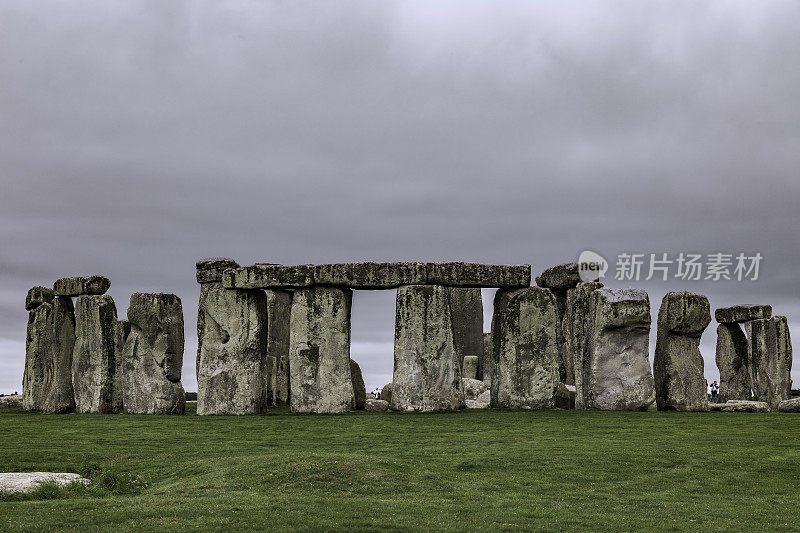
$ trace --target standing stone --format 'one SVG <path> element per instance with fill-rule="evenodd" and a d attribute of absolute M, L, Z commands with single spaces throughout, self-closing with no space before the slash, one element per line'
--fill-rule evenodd
<path fill-rule="evenodd" d="M 350 327 L 352 290 L 330 287 L 316 286 L 297 290 L 292 299 L 289 356 L 291 409 L 293 413 L 341 413 L 353 409 L 354 395 L 350 369 Z"/>
<path fill-rule="evenodd" d="M 778 396 L 784 400 L 791 399 L 791 387 L 792 349 L 787 318 L 784 316 L 776 316 L 772 319 L 776 330 L 776 349 L 778 356 L 778 376 L 776 383 Z"/>
<path fill-rule="evenodd" d="M 59 279 L 55 282 L 53 291 L 56 296 L 69 296 L 71 297 L 85 295 L 102 295 L 106 293 L 110 286 L 110 280 L 103 276 L 94 275 L 90 276 L 83 276 Z"/>
<path fill-rule="evenodd" d="M 706 410 L 708 406 L 703 359 L 699 349 L 700 337 L 711 320 L 709 300 L 704 296 L 687 292 L 669 292 L 664 297 L 659 311 L 657 327 L 657 340 L 653 368 L 657 408 L 661 410 L 696 411 Z"/>
<path fill-rule="evenodd" d="M 292 296 L 291 291 L 275 290 L 266 290 L 267 322 L 268 333 L 267 340 L 267 356 L 274 358 L 275 363 L 274 370 L 275 388 L 274 393 L 275 405 L 288 405 L 289 399 L 289 355 L 290 319 Z"/>
<path fill-rule="evenodd" d="M 26 359 L 23 377 L 23 406 L 24 410 L 39 411 L 43 410 L 52 380 L 51 372 L 53 355 L 53 304 L 44 302 L 39 304 L 30 311 L 27 328 L 26 347 Z"/>
<path fill-rule="evenodd" d="M 744 323 L 748 339 L 748 354 L 751 384 L 753 396 L 756 401 L 766 402 L 770 407 L 775 408 L 783 400 L 789 399 L 790 392 L 791 347 L 785 317 L 773 317 L 775 318 L 756 319 Z"/>
<path fill-rule="evenodd" d="M 185 410 L 185 392 L 180 382 L 182 370 L 184 347 L 184 324 L 181 300 L 175 295 L 159 293 L 134 293 L 131 297 L 128 313 L 129 333 L 124 342 L 124 369 L 122 373 L 124 412 L 131 414 L 183 414 Z"/>
<path fill-rule="evenodd" d="M 125 344 L 129 335 L 130 335 L 131 327 L 129 320 L 118 320 L 115 335 L 115 357 L 116 363 L 115 367 L 114 406 L 115 412 L 124 412 L 124 398 L 125 390 L 124 374 L 126 365 L 125 348 Z"/>
<path fill-rule="evenodd" d="M 749 400 L 751 396 L 751 390 L 750 373 L 748 359 L 748 343 L 739 323 L 720 323 L 717 328 L 716 362 L 720 375 L 718 402 L 725 403 L 731 400 Z"/>
<path fill-rule="evenodd" d="M 492 341 L 491 332 L 485 332 L 483 335 L 484 357 L 483 358 L 484 365 L 483 370 L 483 382 L 490 386 L 494 367 L 494 361 L 492 353 Z"/>
<path fill-rule="evenodd" d="M 276 405 L 277 370 L 277 363 L 274 357 L 266 354 L 264 364 L 264 392 L 265 396 L 264 400 L 266 406 L 271 406 Z"/>
<path fill-rule="evenodd" d="M 216 257 L 204 259 L 196 262 L 196 281 L 201 284 L 200 298 L 198 306 L 197 331 L 198 345 L 196 363 L 196 375 L 199 376 L 199 363 L 203 339 L 206 301 L 208 293 L 213 290 L 222 288 L 222 273 L 229 268 L 236 268 L 240 265 L 232 259 Z"/>
<path fill-rule="evenodd" d="M 360 367 L 356 361 L 350 359 L 350 370 L 352 383 L 354 394 L 354 410 L 362 410 L 365 408 L 366 398 L 366 390 L 365 385 Z"/>
<path fill-rule="evenodd" d="M 31 311 L 43 303 L 52 303 L 54 298 L 53 290 L 47 287 L 37 286 L 29 290 L 26 296 L 25 309 Z"/>
<path fill-rule="evenodd" d="M 476 379 L 482 379 L 484 354 L 483 349 L 483 312 L 481 288 L 463 288 L 453 287 L 451 291 L 451 317 L 452 321 L 455 347 L 458 358 L 462 360 L 467 356 L 473 356 L 477 357 Z"/>
<path fill-rule="evenodd" d="M 451 289 L 440 285 L 410 285 L 397 289 L 394 352 L 394 366 L 391 399 L 391 407 L 396 410 L 415 411 L 452 410 L 463 408 L 465 399 L 461 381 L 461 362 L 456 350 L 452 316 Z"/>
<path fill-rule="evenodd" d="M 380 392 L 380 400 L 384 400 L 391 404 L 392 390 L 392 383 L 388 383 L 383 386 Z"/>
<path fill-rule="evenodd" d="M 563 323 L 563 332 L 565 340 L 564 349 L 565 357 L 570 358 L 573 364 L 576 394 L 575 403 L 575 409 L 586 408 L 588 388 L 583 386 L 583 380 L 590 370 L 590 358 L 586 349 L 591 295 L 593 291 L 603 287 L 603 283 L 597 282 L 580 283 L 574 288 L 568 290 Z"/>
<path fill-rule="evenodd" d="M 265 365 L 266 343 L 266 305 L 264 292 L 259 290 L 227 290 L 214 283 L 203 283 L 201 290 L 205 289 L 205 294 L 201 296 L 201 310 L 203 317 L 197 320 L 204 326 L 201 334 L 202 342 L 198 359 L 198 398 L 197 415 L 228 414 L 238 415 L 263 413 L 265 409 L 264 379 L 263 370 Z"/>
<path fill-rule="evenodd" d="M 555 407 L 555 396 L 560 382 L 558 345 L 556 338 L 556 303 L 552 292 L 539 286 L 514 290 L 498 290 L 495 297 L 492 330 L 494 369 L 491 385 L 491 403 L 493 407 L 502 407 L 532 409 L 544 409 Z"/>
<path fill-rule="evenodd" d="M 772 308 L 770 305 L 749 304 L 741 304 L 723 308 L 716 309 L 715 316 L 716 321 L 720 323 L 741 323 L 756 319 L 771 318 Z"/>
<path fill-rule="evenodd" d="M 591 292 L 589 319 L 587 327 L 588 372 L 583 378 L 582 386 L 585 390 L 586 400 L 584 407 L 608 410 L 646 410 L 655 400 L 654 379 L 650 368 L 648 349 L 651 318 L 649 299 L 645 291 L 633 289 L 614 289 L 602 288 Z"/>
<path fill-rule="evenodd" d="M 475 380 L 477 379 L 478 365 L 478 357 L 469 355 L 463 357 L 462 368 L 462 379 L 470 379 Z"/>
<path fill-rule="evenodd" d="M 75 307 L 76 327 L 76 338 L 72 360 L 72 377 L 77 413 L 115 413 L 114 398 L 114 381 L 116 370 L 115 340 L 117 323 L 116 307 L 113 298 L 107 295 L 82 295 L 77 298 Z"/>
<path fill-rule="evenodd" d="M 51 368 L 50 373 L 51 381 L 43 411 L 50 413 L 68 413 L 75 410 L 74 392 L 72 378 L 72 360 L 75 341 L 75 312 L 71 297 L 58 297 L 53 300 L 53 327 Z"/>

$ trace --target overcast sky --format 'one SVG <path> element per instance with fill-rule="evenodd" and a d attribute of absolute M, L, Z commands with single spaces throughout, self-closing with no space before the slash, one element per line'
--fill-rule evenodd
<path fill-rule="evenodd" d="M 60 2 L 4 0 L 0 10 L 0 392 L 20 391 L 25 356 L 26 290 L 66 275 L 107 274 L 122 319 L 133 291 L 175 292 L 183 301 L 186 323 L 185 388 L 195 390 L 196 311 L 199 288 L 193 277 L 197 258 L 228 255 L 242 263 L 271 262 L 288 264 L 367 260 L 458 260 L 533 264 L 534 274 L 592 248 L 614 263 L 617 253 L 762 253 L 759 281 L 606 281 L 609 286 L 635 285 L 649 291 L 654 316 L 666 290 L 692 290 L 709 296 L 712 308 L 740 302 L 769 303 L 800 332 L 800 286 L 797 281 L 800 223 L 800 2 L 682 2 L 334 2 L 102 1 Z M 369 389 L 391 380 L 394 291 L 355 293 L 352 356 L 361 363 Z M 701 341 L 709 379 L 718 377 L 714 359 L 715 327 L 712 323 Z M 792 374 L 800 382 L 800 363 Z"/>

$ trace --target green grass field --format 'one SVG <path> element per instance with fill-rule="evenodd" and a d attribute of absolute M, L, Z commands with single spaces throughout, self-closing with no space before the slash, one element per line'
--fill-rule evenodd
<path fill-rule="evenodd" d="M 0 530 L 87 529 L 185 530 L 189 529 L 422 530 L 682 530 L 705 531 L 800 530 L 800 415 L 768 414 L 559 411 L 531 412 L 490 410 L 432 414 L 359 413 L 341 416 L 292 416 L 283 408 L 268 416 L 232 417 L 96 415 L 42 415 L 13 410 L 0 410 L 0 471 L 44 471 L 77 472 L 93 476 L 90 488 L 44 489 L 26 499 L 0 496 Z"/>

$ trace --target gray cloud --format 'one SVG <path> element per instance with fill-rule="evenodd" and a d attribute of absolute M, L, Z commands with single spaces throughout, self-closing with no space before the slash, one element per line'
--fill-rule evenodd
<path fill-rule="evenodd" d="M 225 254 L 243 262 L 318 262 L 369 259 L 452 259 L 532 263 L 536 272 L 591 248 L 612 259 L 619 252 L 761 252 L 765 257 L 760 281 L 744 283 L 637 283 L 650 291 L 654 311 L 669 288 L 703 291 L 716 306 L 742 301 L 768 301 L 798 329 L 800 313 L 796 280 L 800 149 L 800 34 L 795 30 L 800 8 L 795 2 L 471 3 L 360 2 L 325 4 L 302 2 L 83 2 L 78 5 L 11 0 L 0 4 L 0 246 L 0 392 L 19 388 L 24 360 L 25 290 L 67 274 L 100 272 L 109 275 L 121 317 L 132 291 L 173 291 L 183 299 L 189 344 L 193 342 L 198 289 L 192 276 L 196 258 Z M 372 387 L 391 372 L 393 293 L 356 294 L 353 339 Z M 709 375 L 713 375 L 713 332 L 705 334 L 704 347 Z M 187 343 L 186 386 L 191 389 L 193 354 Z"/>

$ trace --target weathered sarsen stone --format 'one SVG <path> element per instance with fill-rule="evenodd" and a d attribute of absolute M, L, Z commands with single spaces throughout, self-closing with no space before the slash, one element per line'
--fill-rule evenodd
<path fill-rule="evenodd" d="M 648 349 L 651 318 L 649 299 L 645 291 L 633 289 L 613 289 L 603 288 L 592 291 L 587 329 L 588 371 L 581 381 L 586 400 L 584 407 L 608 410 L 645 410 L 655 401 L 654 379 L 650 368 Z"/>
<path fill-rule="evenodd" d="M 274 393 L 276 405 L 287 405 L 289 401 L 289 353 L 290 331 L 290 319 L 292 296 L 291 291 L 275 290 L 266 290 L 267 322 L 267 356 L 274 358 L 275 364 L 274 370 L 275 388 Z"/>
<path fill-rule="evenodd" d="M 388 383 L 383 386 L 380 392 L 380 398 L 378 399 L 384 400 L 388 402 L 391 404 L 392 383 Z"/>
<path fill-rule="evenodd" d="M 483 335 L 483 346 L 484 351 L 483 364 L 484 362 L 482 380 L 490 386 L 494 367 L 494 361 L 492 353 L 492 341 L 491 332 L 485 332 Z"/>
<path fill-rule="evenodd" d="M 555 407 L 555 395 L 560 380 L 558 347 L 556 337 L 556 305 L 552 292 L 539 286 L 514 290 L 499 290 L 495 296 L 492 329 L 494 372 L 491 382 L 491 403 L 493 407 L 502 407 L 532 409 L 544 409 Z"/>
<path fill-rule="evenodd" d="M 354 394 L 354 410 L 362 410 L 365 408 L 366 396 L 366 392 L 365 385 L 360 367 L 357 362 L 350 358 L 350 370 L 352 383 Z"/>
<path fill-rule="evenodd" d="M 125 358 L 125 344 L 129 335 L 130 335 L 131 327 L 129 320 L 118 320 L 115 333 L 115 352 L 116 356 L 115 375 L 114 382 L 115 382 L 113 402 L 115 412 L 124 412 L 124 398 L 125 388 L 124 375 L 126 363 Z"/>
<path fill-rule="evenodd" d="M 289 266 L 273 264 L 256 264 L 250 266 L 224 270 L 222 282 L 224 287 L 231 289 L 290 289 L 308 287 L 314 285 L 314 265 L 303 265 Z"/>
<path fill-rule="evenodd" d="M 391 409 L 406 411 L 456 410 L 464 407 L 464 394 L 461 381 L 461 362 L 456 350 L 452 320 L 451 289 L 440 285 L 409 285 L 397 290 L 394 353 L 394 367 L 391 398 Z"/>
<path fill-rule="evenodd" d="M 792 349 L 787 318 L 784 316 L 776 316 L 772 319 L 776 332 L 776 349 L 778 361 L 777 369 L 778 375 L 776 379 L 776 395 L 780 398 L 786 400 L 791 397 L 791 389 L 792 381 L 791 377 L 792 359 Z"/>
<path fill-rule="evenodd" d="M 238 268 L 239 264 L 233 259 L 221 257 L 213 257 L 200 260 L 196 262 L 196 279 L 198 283 L 221 282 L 224 270 Z"/>
<path fill-rule="evenodd" d="M 771 318 L 772 309 L 770 305 L 743 304 L 729 307 L 716 309 L 715 314 L 716 321 L 720 323 L 739 323 L 756 319 Z"/>
<path fill-rule="evenodd" d="M 779 403 L 790 398 L 791 344 L 789 338 L 788 328 L 785 316 L 748 321 L 744 323 L 748 339 L 748 355 L 751 385 L 754 400 L 768 403 L 771 408 L 776 408 Z"/>
<path fill-rule="evenodd" d="M 47 287 L 37 286 L 31 288 L 28 292 L 26 296 L 25 309 L 29 311 L 37 307 L 43 303 L 52 303 L 54 296 L 53 290 Z"/>
<path fill-rule="evenodd" d="M 43 410 L 51 382 L 50 370 L 52 365 L 53 337 L 53 304 L 44 302 L 40 304 L 30 311 L 27 328 L 25 369 L 23 375 L 23 409 L 35 411 Z"/>
<path fill-rule="evenodd" d="M 350 367 L 350 326 L 352 291 L 340 288 L 316 286 L 297 290 L 293 296 L 291 311 L 291 324 L 289 354 L 289 363 L 291 394 L 290 403 L 292 413 L 340 413 L 350 411 L 354 403 L 354 393 Z"/>
<path fill-rule="evenodd" d="M 476 380 L 477 378 L 478 360 L 477 356 L 468 355 L 463 357 L 462 364 L 462 380 L 467 379 Z"/>
<path fill-rule="evenodd" d="M 590 279 L 582 280 L 579 271 L 579 265 L 573 262 L 557 265 L 546 270 L 535 279 L 537 286 L 548 288 L 554 290 L 566 291 L 575 287 L 582 282 L 597 282 L 599 274 L 593 272 L 596 278 Z"/>
<path fill-rule="evenodd" d="M 197 415 L 226 414 L 255 414 L 265 412 L 264 377 L 263 372 L 266 349 L 266 308 L 264 292 L 259 290 L 227 290 L 213 284 L 203 284 L 203 288 L 210 285 L 203 298 L 204 308 L 202 343 L 198 360 L 198 398 Z"/>
<path fill-rule="evenodd" d="M 108 278 L 96 274 L 91 276 L 83 276 L 58 279 L 54 285 L 54 295 L 59 296 L 101 295 L 106 293 L 110 286 L 110 282 Z"/>
<path fill-rule="evenodd" d="M 427 263 L 426 267 L 427 273 L 427 284 L 466 287 L 524 287 L 530 285 L 531 277 L 531 270 L 530 265 L 493 265 L 459 262 L 448 262 L 446 263 Z"/>
<path fill-rule="evenodd" d="M 451 318 L 456 352 L 460 361 L 469 356 L 475 356 L 477 364 L 473 378 L 482 379 L 484 355 L 483 346 L 483 312 L 481 288 L 468 288 L 452 287 L 451 292 Z"/>
<path fill-rule="evenodd" d="M 390 289 L 405 285 L 426 283 L 427 276 L 425 263 L 415 262 L 362 262 L 359 263 L 323 264 L 314 266 L 314 280 L 316 284 L 339 286 L 355 289 Z"/>
<path fill-rule="evenodd" d="M 76 338 L 72 360 L 72 376 L 77 413 L 115 413 L 114 396 L 116 365 L 115 341 L 117 322 L 116 306 L 113 299 L 107 295 L 82 295 L 77 298 L 75 306 L 76 328 Z"/>
<path fill-rule="evenodd" d="M 132 414 L 183 414 L 185 410 L 185 392 L 180 382 L 182 370 L 184 346 L 184 325 L 181 299 L 174 294 L 152 293 L 133 293 L 127 313 L 130 331 L 124 343 L 124 369 L 122 373 L 124 412 Z"/>
<path fill-rule="evenodd" d="M 75 410 L 74 390 L 72 380 L 72 360 L 75 342 L 75 315 L 74 306 L 70 297 L 64 297 L 58 296 L 53 301 L 53 320 L 52 355 L 50 369 L 50 384 L 43 410 L 49 413 L 68 413 Z"/>
<path fill-rule="evenodd" d="M 739 323 L 722 323 L 717 326 L 716 363 L 719 370 L 720 377 L 718 399 L 718 403 L 724 403 L 730 400 L 749 400 L 751 396 L 751 387 L 748 357 L 748 343 Z"/>
<path fill-rule="evenodd" d="M 591 297 L 593 291 L 603 287 L 603 283 L 595 282 L 579 283 L 574 289 L 568 289 L 562 330 L 565 338 L 564 349 L 564 355 L 572 360 L 576 393 L 575 408 L 579 409 L 586 408 L 588 388 L 583 386 L 583 378 L 590 373 L 590 358 L 586 349 Z"/>
<path fill-rule="evenodd" d="M 662 410 L 697 411 L 706 410 L 708 404 L 703 359 L 699 349 L 700 337 L 711 320 L 709 300 L 704 296 L 688 292 L 669 292 L 664 297 L 659 311 L 657 327 L 657 340 L 653 368 L 655 384 L 657 409 Z"/>

